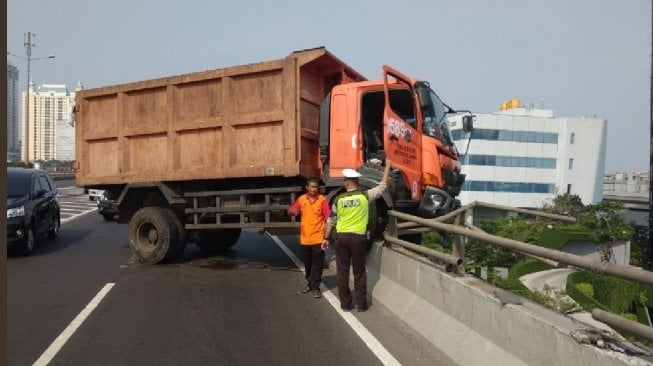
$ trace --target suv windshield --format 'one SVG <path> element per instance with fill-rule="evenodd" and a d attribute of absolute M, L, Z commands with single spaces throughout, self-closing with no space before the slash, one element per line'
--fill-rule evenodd
<path fill-rule="evenodd" d="M 439 139 L 449 146 L 453 146 L 450 131 L 448 125 L 447 115 L 444 104 L 440 99 L 430 88 L 427 83 L 422 82 L 416 85 L 418 89 L 422 88 L 422 91 L 428 91 L 428 93 L 418 93 L 419 97 L 427 100 L 420 100 L 420 103 L 424 119 L 423 130 L 424 134 Z"/>
<path fill-rule="evenodd" d="M 7 197 L 18 197 L 23 196 L 29 193 L 31 176 L 26 174 L 13 174 L 8 170 L 7 181 Z"/>

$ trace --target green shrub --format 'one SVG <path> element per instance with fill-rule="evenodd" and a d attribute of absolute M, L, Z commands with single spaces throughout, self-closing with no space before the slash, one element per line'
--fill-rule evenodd
<path fill-rule="evenodd" d="M 630 311 L 634 301 L 639 300 L 639 287 L 636 283 L 626 280 L 587 271 L 573 273 L 568 278 L 567 292 L 578 302 L 585 308 L 589 310 L 594 307 L 600 307 L 616 314 L 620 314 Z M 589 297 L 578 288 L 579 283 L 588 283 L 594 288 L 594 296 Z M 598 305 L 592 303 L 599 303 Z"/>
<path fill-rule="evenodd" d="M 511 279 L 505 280 L 495 275 L 491 282 L 498 287 L 508 290 L 512 292 L 555 311 L 567 314 L 580 310 L 577 304 L 567 298 L 565 292 L 556 290 L 547 285 L 545 285 L 541 291 L 532 291 L 527 288 L 517 279 Z"/>
<path fill-rule="evenodd" d="M 636 314 L 630 313 L 622 313 L 621 315 L 622 317 L 636 322 L 638 321 L 637 316 Z"/>
<path fill-rule="evenodd" d="M 555 268 L 553 266 L 535 259 L 528 259 L 523 261 L 516 264 L 510 268 L 509 275 L 509 279 L 513 279 L 517 280 L 521 277 L 527 274 L 551 269 Z"/>
<path fill-rule="evenodd" d="M 452 253 L 452 241 L 449 235 L 438 233 L 440 232 L 433 231 L 422 234 L 422 246 L 435 250 L 446 253 Z"/>
<path fill-rule="evenodd" d="M 541 291 L 534 291 L 537 297 L 538 302 L 556 311 L 566 314 L 572 313 L 581 310 L 578 304 L 568 297 L 564 290 L 556 290 L 547 284 L 545 284 Z"/>
<path fill-rule="evenodd" d="M 539 238 L 544 224 L 543 222 L 526 220 L 521 218 L 513 217 L 508 218 L 504 217 L 481 222 L 479 227 L 484 231 L 493 235 L 529 243 L 535 244 Z M 496 267 L 510 267 L 519 262 L 525 260 L 525 256 L 517 251 L 494 246 L 486 242 L 475 239 L 470 239 L 467 243 L 465 249 L 465 258 L 467 262 L 472 262 L 479 266 Z"/>
<path fill-rule="evenodd" d="M 583 282 L 581 283 L 576 284 L 576 287 L 584 294 L 588 296 L 593 298 L 594 296 L 594 289 L 591 283 Z"/>
<path fill-rule="evenodd" d="M 570 274 L 567 279 L 566 292 L 571 297 L 587 311 L 590 311 L 595 308 L 598 308 L 605 311 L 612 311 L 605 306 L 597 301 L 593 296 L 589 296 L 584 292 L 579 289 L 577 285 L 581 283 L 588 283 L 594 287 L 589 281 L 590 272 L 583 271 Z"/>
<path fill-rule="evenodd" d="M 638 284 L 622 279 L 599 274 L 592 274 L 593 280 L 588 282 L 593 283 L 595 291 L 595 299 L 600 302 L 617 314 L 627 312 L 632 306 L 633 302 L 637 295 Z"/>

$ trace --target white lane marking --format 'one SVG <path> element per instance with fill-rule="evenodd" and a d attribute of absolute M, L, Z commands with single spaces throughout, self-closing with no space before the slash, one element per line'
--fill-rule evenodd
<path fill-rule="evenodd" d="M 329 291 L 324 284 L 320 285 L 324 297 L 352 329 L 382 363 L 384 365 L 401 365 L 370 332 L 366 329 L 364 325 L 349 312 L 342 311 L 340 308 L 339 301 L 334 294 Z M 280 248 L 295 264 L 304 273 L 304 268 L 303 264 L 283 243 L 277 236 L 268 234 Z"/>
<path fill-rule="evenodd" d="M 52 343 L 40 357 L 34 362 L 33 366 L 44 366 L 48 364 L 84 321 L 98 305 L 115 284 L 116 283 L 107 283 L 90 302 Z"/>
<path fill-rule="evenodd" d="M 77 214 L 71 216 L 66 218 L 61 219 L 61 224 L 68 223 L 66 222 L 72 221 L 80 217 L 88 214 L 97 211 L 97 208 L 90 210 Z"/>
<path fill-rule="evenodd" d="M 60 212 L 85 212 L 90 209 L 88 208 L 78 208 L 80 209 L 72 208 L 60 208 Z M 90 210 L 92 210 L 91 208 Z"/>

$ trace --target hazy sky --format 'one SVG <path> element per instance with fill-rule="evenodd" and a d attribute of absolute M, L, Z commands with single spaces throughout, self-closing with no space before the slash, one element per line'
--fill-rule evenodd
<path fill-rule="evenodd" d="M 416 78 L 427 80 L 444 101 L 452 107 L 482 113 L 497 112 L 502 101 L 515 97 L 520 98 L 523 104 L 552 109 L 556 117 L 597 117 L 608 119 L 608 137 L 606 173 L 649 170 L 650 161 L 651 5 L 651 0 L 408 0 L 321 1 L 301 0 L 252 1 L 138 0 L 7 0 L 7 51 L 24 57 L 23 32 L 30 31 L 38 35 L 32 58 L 56 54 L 56 59 L 35 60 L 31 64 L 31 76 L 37 84 L 66 84 L 72 92 L 78 80 L 89 88 L 282 58 L 296 50 L 322 46 L 370 79 L 379 78 L 384 63 Z M 12 56 L 6 56 L 20 71 L 20 85 L 25 85 L 26 61 Z"/>

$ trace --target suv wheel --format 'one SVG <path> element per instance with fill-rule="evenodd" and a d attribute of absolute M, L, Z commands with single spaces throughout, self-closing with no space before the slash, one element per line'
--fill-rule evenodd
<path fill-rule="evenodd" d="M 58 237 L 60 229 L 60 218 L 58 217 L 57 216 L 52 226 L 48 232 L 48 236 L 50 239 L 54 239 Z"/>
<path fill-rule="evenodd" d="M 28 231 L 26 240 L 23 245 L 22 249 L 22 253 L 25 255 L 29 255 L 33 253 L 35 248 L 35 236 L 33 228 L 29 228 Z"/>

